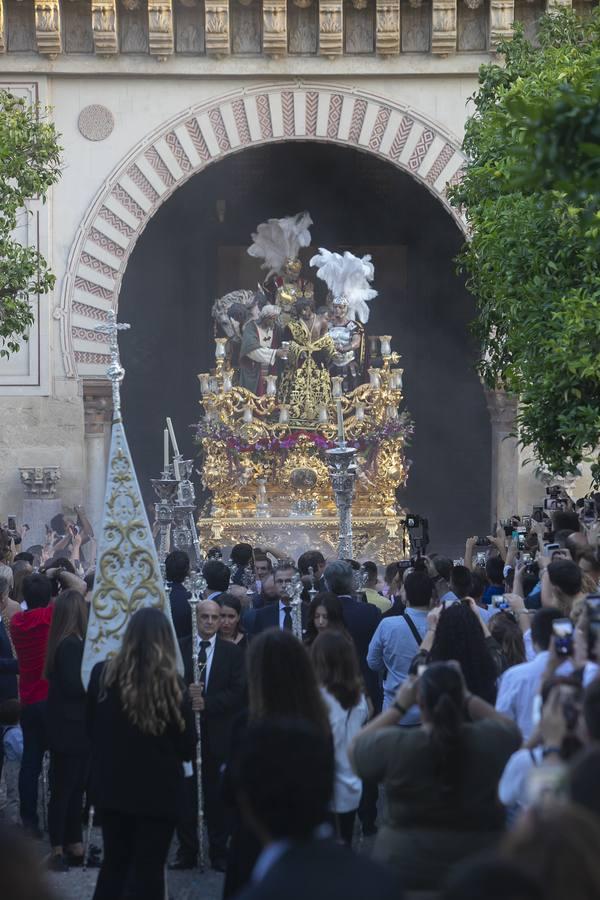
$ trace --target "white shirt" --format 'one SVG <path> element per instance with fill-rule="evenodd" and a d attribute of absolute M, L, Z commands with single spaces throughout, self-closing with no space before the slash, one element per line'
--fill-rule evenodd
<path fill-rule="evenodd" d="M 200 673 L 201 678 L 200 679 L 204 684 L 205 692 L 208 684 L 217 637 L 216 633 L 209 641 L 209 645 L 206 649 L 206 655 L 207 661 L 203 672 Z M 200 646 L 201 642 L 205 639 L 198 636 L 197 652 L 199 653 L 201 648 Z"/>
<path fill-rule="evenodd" d="M 537 747 L 532 750 L 523 748 L 514 753 L 507 762 L 499 784 L 498 792 L 501 803 L 508 807 L 524 808 L 527 804 L 528 786 L 529 777 L 533 768 L 540 765 L 542 761 L 542 747 Z"/>
<path fill-rule="evenodd" d="M 333 812 L 340 813 L 349 812 L 357 809 L 359 805 L 362 791 L 362 783 L 351 767 L 348 756 L 349 745 L 368 719 L 368 704 L 363 694 L 356 706 L 348 710 L 343 709 L 338 700 L 321 686 L 321 692 L 327 707 L 334 744 L 335 764 L 334 795 L 331 807 Z"/>
<path fill-rule="evenodd" d="M 541 684 L 541 680 L 549 658 L 549 651 L 541 651 L 531 661 L 514 666 L 506 670 L 500 678 L 496 705 L 496 709 L 514 720 L 522 732 L 524 743 L 528 740 L 535 728 L 534 711 Z M 586 663 L 582 682 L 586 686 L 598 675 L 598 666 L 593 663 Z M 568 676 L 574 671 L 573 662 L 568 658 L 557 670 L 557 676 Z"/>
<path fill-rule="evenodd" d="M 541 651 L 532 661 L 523 663 L 509 668 L 501 675 L 496 702 L 496 709 L 511 718 L 518 726 L 523 736 L 523 740 L 527 741 L 534 729 L 533 716 L 534 702 L 539 691 L 541 679 L 546 667 L 550 651 Z"/>

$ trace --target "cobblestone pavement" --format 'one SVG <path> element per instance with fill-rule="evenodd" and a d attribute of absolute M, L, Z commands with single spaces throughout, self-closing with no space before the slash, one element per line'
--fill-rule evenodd
<path fill-rule="evenodd" d="M 221 900 L 224 876 L 208 868 L 204 873 L 194 870 L 167 873 L 167 883 L 169 900 Z M 73 868 L 67 873 L 49 873 L 49 880 L 57 900 L 91 900 L 97 879 L 98 869 L 89 869 L 85 871 L 79 868 Z M 101 847 L 100 830 L 94 829 L 91 843 Z"/>

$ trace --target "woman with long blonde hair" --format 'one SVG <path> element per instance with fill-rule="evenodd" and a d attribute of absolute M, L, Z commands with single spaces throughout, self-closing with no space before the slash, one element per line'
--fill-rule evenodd
<path fill-rule="evenodd" d="M 184 773 L 183 762 L 191 760 L 195 753 L 196 734 L 191 704 L 183 681 L 177 673 L 175 641 L 172 626 L 160 610 L 145 608 L 135 612 L 127 626 L 120 651 L 107 662 L 96 665 L 92 671 L 88 696 L 88 710 L 92 743 L 92 785 L 97 808 L 101 811 L 104 846 L 104 857 L 93 900 L 112 900 L 121 897 L 126 883 L 129 896 L 146 900 L 164 900 L 164 868 L 180 807 Z"/>

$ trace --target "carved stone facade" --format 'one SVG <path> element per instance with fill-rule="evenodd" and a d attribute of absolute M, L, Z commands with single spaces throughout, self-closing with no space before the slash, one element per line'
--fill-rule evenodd
<path fill-rule="evenodd" d="M 291 55 L 321 56 L 333 61 L 344 55 L 392 57 L 407 53 L 427 53 L 443 56 L 465 51 L 493 51 L 501 39 L 512 34 L 516 2 L 526 2 L 528 35 L 544 8 L 553 11 L 577 4 L 591 9 L 597 0 L 491 0 L 488 4 L 481 0 L 204 0 L 89 0 L 36 0 L 0 0 L 0 52 L 36 50 L 40 54 L 51 58 L 94 52 L 102 57 L 139 53 L 163 61 L 174 55 L 212 56 L 217 57 L 260 55 L 276 59 Z"/>
<path fill-rule="evenodd" d="M 276 58 L 287 54 L 288 48 L 287 13 L 287 0 L 263 0 L 263 48 L 265 53 Z"/>
<path fill-rule="evenodd" d="M 157 57 L 158 61 L 163 61 L 174 52 L 173 8 L 171 0 L 148 0 L 149 53 Z"/>
<path fill-rule="evenodd" d="M 396 55 L 400 53 L 400 0 L 377 0 L 376 5 L 376 52 L 382 56 Z"/>
<path fill-rule="evenodd" d="M 343 0 L 320 0 L 319 5 L 319 51 L 321 55 L 331 58 L 342 55 L 344 51 L 343 37 L 344 33 L 344 17 Z"/>
<path fill-rule="evenodd" d="M 489 32 L 490 48 L 495 49 L 500 41 L 505 40 L 510 38 L 513 32 L 514 14 L 514 0 L 490 0 L 490 25 Z"/>
<path fill-rule="evenodd" d="M 228 0 L 206 0 L 205 7 L 205 41 L 206 53 L 218 56 L 230 55 L 231 47 L 229 5 Z"/>
<path fill-rule="evenodd" d="M 116 0 L 91 0 L 93 38 L 95 51 L 99 56 L 109 56 L 118 53 L 117 18 Z"/>
<path fill-rule="evenodd" d="M 61 17 L 59 0 L 35 0 L 35 22 L 37 49 L 40 54 L 48 56 L 52 59 L 62 52 L 61 25 Z"/>
<path fill-rule="evenodd" d="M 457 0 L 433 0 L 432 9 L 431 53 L 444 56 L 455 52 L 457 44 Z"/>
<path fill-rule="evenodd" d="M 24 488 L 26 498 L 32 499 L 37 499 L 41 498 L 48 499 L 52 498 L 56 495 L 57 485 L 61 478 L 60 466 L 37 466 L 35 467 L 20 467 L 19 471 L 21 482 Z"/>

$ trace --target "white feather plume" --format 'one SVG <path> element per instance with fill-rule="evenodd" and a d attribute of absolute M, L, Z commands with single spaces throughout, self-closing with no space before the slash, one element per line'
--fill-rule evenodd
<path fill-rule="evenodd" d="M 309 213 L 305 211 L 292 216 L 279 219 L 270 219 L 265 223 L 260 224 L 252 235 L 253 244 L 248 248 L 247 253 L 251 256 L 264 260 L 260 268 L 268 269 L 268 276 L 281 273 L 287 260 L 297 258 L 300 248 L 309 246 L 311 241 L 310 228 L 313 223 Z"/>
<path fill-rule="evenodd" d="M 317 276 L 326 283 L 334 299 L 345 297 L 348 303 L 348 311 L 351 318 L 366 324 L 369 318 L 370 310 L 367 303 L 376 297 L 378 292 L 369 286 L 374 277 L 374 268 L 370 254 L 360 258 L 347 251 L 342 255 L 319 247 L 319 253 L 310 260 L 310 265 L 318 267 Z"/>

